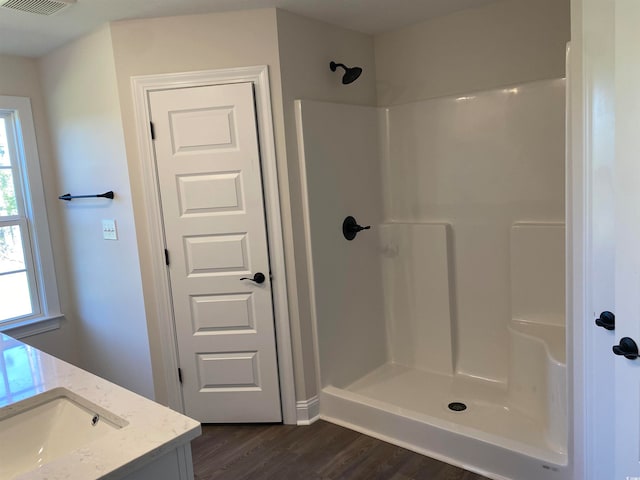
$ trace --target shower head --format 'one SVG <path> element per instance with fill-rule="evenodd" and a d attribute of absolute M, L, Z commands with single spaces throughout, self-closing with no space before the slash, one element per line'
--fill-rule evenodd
<path fill-rule="evenodd" d="M 346 85 L 353 82 L 360 76 L 362 72 L 362 68 L 358 67 L 347 67 L 346 65 L 332 61 L 331 60 L 330 66 L 331 71 L 335 72 L 338 67 L 342 67 L 345 71 L 345 72 L 342 78 L 342 83 Z"/>

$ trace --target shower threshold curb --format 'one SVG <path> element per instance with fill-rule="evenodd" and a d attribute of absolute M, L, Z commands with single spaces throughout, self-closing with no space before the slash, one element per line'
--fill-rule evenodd
<path fill-rule="evenodd" d="M 439 419 L 428 420 L 425 416 L 334 387 L 324 387 L 320 399 L 320 415 L 322 419 L 436 459 L 479 474 L 494 480 L 566 480 L 570 477 L 565 455 L 558 453 L 555 459 L 549 459 L 547 452 L 533 452 L 529 454 L 506 448 L 491 441 L 493 436 L 487 434 L 485 439 L 476 438 L 475 434 L 480 433 L 474 429 Z M 548 458 L 536 457 L 536 453 Z"/>

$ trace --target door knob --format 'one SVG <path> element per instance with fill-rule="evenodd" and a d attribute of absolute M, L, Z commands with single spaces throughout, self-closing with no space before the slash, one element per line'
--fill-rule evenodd
<path fill-rule="evenodd" d="M 600 315 L 595 321 L 596 325 L 610 331 L 615 329 L 615 315 L 611 312 L 607 311 L 603 311 Z"/>
<path fill-rule="evenodd" d="M 635 341 L 628 337 L 624 337 L 620 340 L 619 344 L 612 347 L 614 354 L 618 355 L 623 356 L 628 359 L 633 360 L 637 359 L 639 355 L 638 347 Z"/>
<path fill-rule="evenodd" d="M 264 283 L 266 278 L 264 274 L 260 272 L 258 272 L 251 278 L 247 277 L 243 277 L 239 279 L 242 280 L 250 280 L 258 284 L 260 284 Z"/>

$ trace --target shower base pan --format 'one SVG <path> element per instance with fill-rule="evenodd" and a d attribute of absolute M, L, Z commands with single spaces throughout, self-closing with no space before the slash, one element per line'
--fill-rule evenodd
<path fill-rule="evenodd" d="M 500 384 L 468 378 L 446 376 L 387 363 L 344 389 L 328 386 L 322 390 L 320 399 L 321 417 L 326 420 L 497 480 L 564 480 L 568 478 L 567 453 L 549 445 L 545 438 L 544 428 L 541 423 L 508 406 L 506 390 Z M 450 403 L 462 404 L 467 408 L 458 412 L 459 406 Z"/>

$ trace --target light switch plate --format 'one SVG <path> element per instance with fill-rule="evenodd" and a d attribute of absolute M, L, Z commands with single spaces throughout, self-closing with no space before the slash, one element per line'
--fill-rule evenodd
<path fill-rule="evenodd" d="M 102 225 L 103 239 L 108 240 L 117 240 L 118 238 L 116 224 L 115 220 L 109 219 L 102 219 Z"/>

